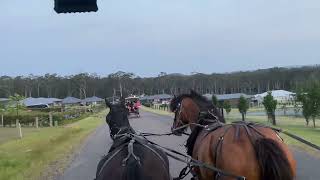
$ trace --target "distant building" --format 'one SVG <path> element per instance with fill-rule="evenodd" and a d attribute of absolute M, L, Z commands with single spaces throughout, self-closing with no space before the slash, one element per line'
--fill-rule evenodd
<path fill-rule="evenodd" d="M 57 98 L 41 98 L 43 97 L 37 98 L 30 97 L 23 100 L 22 99 L 22 104 L 29 108 L 47 108 L 55 106 L 57 106 L 61 105 L 62 100 Z"/>
<path fill-rule="evenodd" d="M 73 97 L 67 97 L 62 100 L 62 105 L 80 105 L 82 101 L 83 100 Z"/>
<path fill-rule="evenodd" d="M 0 98 L 0 104 L 6 106 L 9 104 L 10 100 L 11 99 L 5 98 Z"/>
<path fill-rule="evenodd" d="M 141 97 L 140 100 L 142 103 L 147 103 L 162 104 L 169 104 L 171 100 L 174 97 L 168 94 L 156 94 L 158 95 L 147 96 Z"/>
<path fill-rule="evenodd" d="M 84 99 L 85 100 L 82 100 L 83 103 L 87 105 L 92 105 L 101 104 L 104 100 L 104 99 L 94 96 L 93 97 L 89 97 Z"/>
<path fill-rule="evenodd" d="M 218 101 L 224 102 L 227 101 L 231 104 L 232 107 L 237 107 L 241 96 L 245 97 L 248 101 L 249 102 L 251 102 L 251 100 L 253 97 L 252 95 L 248 95 L 243 93 L 237 93 L 233 94 L 216 94 L 215 96 L 217 97 Z M 203 96 L 207 98 L 207 99 L 211 101 L 212 100 L 212 96 L 214 95 L 211 94 L 204 94 Z"/>
<path fill-rule="evenodd" d="M 296 93 L 291 92 L 283 90 L 273 90 L 271 91 L 270 91 L 275 100 L 276 100 L 281 104 L 288 103 L 292 103 L 294 100 Z M 254 95 L 254 101 L 257 105 L 261 105 L 265 96 L 267 96 L 268 92 L 265 92 L 261 94 Z"/>

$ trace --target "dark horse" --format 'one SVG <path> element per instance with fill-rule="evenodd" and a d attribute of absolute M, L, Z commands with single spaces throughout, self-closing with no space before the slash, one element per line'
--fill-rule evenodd
<path fill-rule="evenodd" d="M 236 122 L 229 124 L 225 124 L 219 121 L 224 121 L 218 109 L 209 101 L 202 96 L 193 91 L 189 94 L 184 94 L 174 98 L 171 103 L 171 111 L 175 113 L 174 123 L 172 128 L 175 129 L 184 125 L 189 124 L 192 132 L 187 141 L 186 147 L 189 155 L 198 160 L 214 166 L 225 171 L 239 176 L 243 176 L 250 180 L 290 180 L 295 179 L 296 173 L 296 162 L 288 147 L 282 140 L 276 132 L 270 128 L 263 125 L 246 122 Z M 235 178 L 229 177 L 201 168 L 192 168 L 199 179 L 204 180 L 222 179 L 225 180 Z M 176 132 L 180 134 L 184 131 Z"/>
<path fill-rule="evenodd" d="M 169 171 L 169 162 L 167 157 L 164 152 L 150 144 L 144 139 L 135 135 L 134 131 L 131 127 L 128 118 L 128 111 L 123 103 L 117 104 L 112 104 L 106 101 L 106 105 L 110 108 L 110 111 L 106 118 L 107 123 L 110 129 L 110 135 L 114 142 L 107 156 L 102 159 L 98 165 L 96 179 L 99 180 L 167 180 L 171 179 Z"/>

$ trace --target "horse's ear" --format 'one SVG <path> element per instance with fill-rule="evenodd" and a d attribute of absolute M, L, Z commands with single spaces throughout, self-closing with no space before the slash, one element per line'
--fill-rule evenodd
<path fill-rule="evenodd" d="M 111 109 L 112 105 L 107 99 L 108 98 L 105 98 L 105 102 L 107 107 Z"/>

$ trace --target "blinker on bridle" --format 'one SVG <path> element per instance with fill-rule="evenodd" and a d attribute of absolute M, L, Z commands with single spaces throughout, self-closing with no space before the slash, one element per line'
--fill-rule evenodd
<path fill-rule="evenodd" d="M 180 103 L 179 102 L 175 111 L 174 110 L 175 114 L 175 121 L 177 121 L 178 120 L 181 124 L 182 126 L 188 124 L 184 122 L 183 122 L 180 117 L 182 112 L 182 107 L 181 109 L 182 105 L 181 103 L 183 102 Z M 177 114 L 178 112 L 179 119 L 177 119 Z"/>

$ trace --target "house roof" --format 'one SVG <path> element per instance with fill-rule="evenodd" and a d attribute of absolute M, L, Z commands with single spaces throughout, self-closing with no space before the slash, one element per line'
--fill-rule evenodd
<path fill-rule="evenodd" d="M 168 94 L 156 94 L 158 95 L 147 96 L 141 97 L 140 100 L 147 100 L 162 99 L 170 99 L 174 96 L 172 96 Z"/>
<path fill-rule="evenodd" d="M 227 100 L 236 99 L 240 99 L 241 95 L 242 96 L 248 99 L 253 97 L 252 95 L 248 95 L 243 93 L 235 93 L 233 94 L 218 94 L 214 95 L 216 96 L 218 100 Z M 212 94 L 204 94 L 203 96 L 207 98 L 209 100 L 213 99 L 212 98 Z"/>
<path fill-rule="evenodd" d="M 91 97 L 89 97 L 84 99 L 83 102 L 88 103 L 96 102 L 100 102 L 105 101 L 103 99 L 95 96 Z"/>
<path fill-rule="evenodd" d="M 76 104 L 81 103 L 81 100 L 77 98 L 73 97 L 67 97 L 63 99 L 62 102 L 64 104 Z"/>
<path fill-rule="evenodd" d="M 23 100 L 22 101 L 23 104 L 28 107 L 29 106 L 44 105 L 48 105 L 52 104 L 56 102 L 60 102 L 63 100 L 56 98 L 41 98 L 43 97 L 37 98 L 30 97 L 28 98 L 27 98 Z"/>

